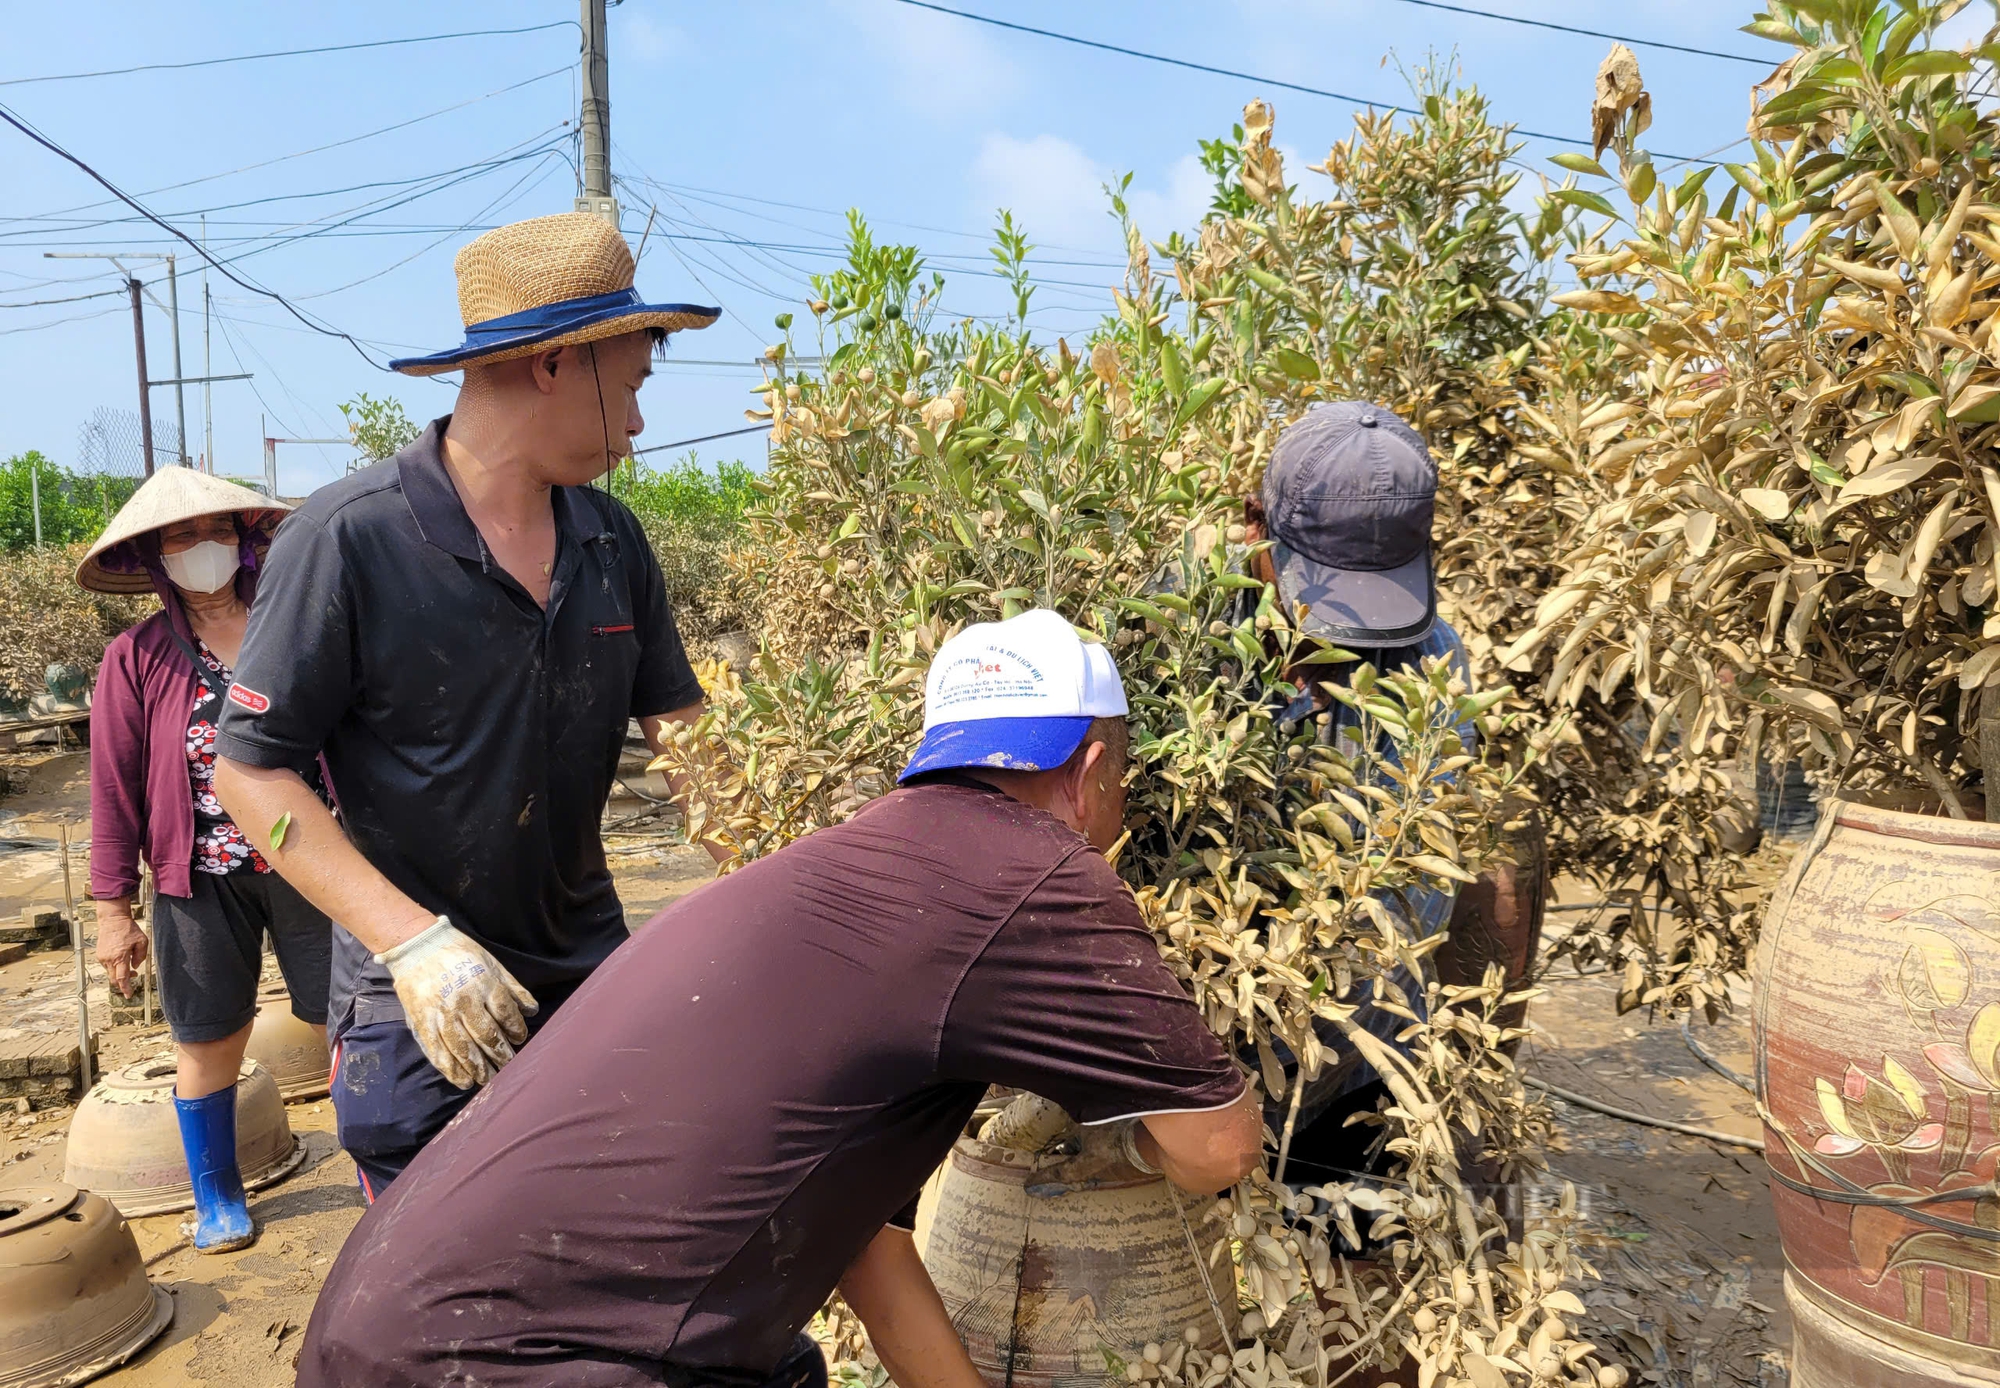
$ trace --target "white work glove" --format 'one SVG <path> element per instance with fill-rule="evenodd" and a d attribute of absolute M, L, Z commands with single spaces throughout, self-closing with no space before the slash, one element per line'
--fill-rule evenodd
<path fill-rule="evenodd" d="M 411 1029 L 426 1057 L 449 1082 L 464 1090 L 481 1086 L 515 1054 L 515 1048 L 528 1038 L 525 1016 L 539 1011 L 534 999 L 487 950 L 452 926 L 442 914 L 430 928 L 373 958 L 388 969 Z"/>

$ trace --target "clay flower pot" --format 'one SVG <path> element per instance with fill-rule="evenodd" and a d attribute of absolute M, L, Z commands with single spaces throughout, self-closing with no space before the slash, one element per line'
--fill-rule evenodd
<path fill-rule="evenodd" d="M 1083 1129 L 1083 1151 L 1075 1157 L 1036 1155 L 963 1137 L 955 1146 L 945 1167 L 923 1259 L 974 1363 L 989 1384 L 1031 1388 L 1113 1388 L 1107 1352 L 1135 1365 L 1148 1341 L 1172 1351 L 1189 1325 L 1197 1327 L 1201 1352 L 1215 1353 L 1223 1338 L 1215 1307 L 1234 1319 L 1235 1288 L 1223 1279 L 1210 1291 L 1167 1182 L 1132 1170 L 1114 1150 L 1111 1132 L 1101 1127 Z M 1203 1226 L 1215 1202 L 1181 1192 L 1194 1243 L 1206 1248 L 1214 1234 Z"/>
<path fill-rule="evenodd" d="M 50 1388 L 81 1383 L 127 1361 L 161 1332 L 173 1317 L 173 1298 L 148 1282 L 135 1239 L 121 1214 L 100 1196 L 62 1184 L 0 1189 L 0 1388 Z"/>
<path fill-rule="evenodd" d="M 1919 1388 L 2000 1383 L 2000 1203 L 1992 1185 L 2000 1152 L 2000 1004 L 1991 1001 L 2000 982 L 2000 824 L 1965 822 L 1834 802 L 1774 895 L 1759 946 L 1755 1015 L 1757 1084 L 1765 1115 L 1773 1198 L 1787 1257 L 1786 1294 L 1795 1326 L 1793 1381 L 1798 1388 L 1890 1384 Z"/>
<path fill-rule="evenodd" d="M 272 1074 L 283 1100 L 288 1103 L 325 1097 L 329 1093 L 330 1057 L 324 1029 L 298 1019 L 291 1010 L 289 996 L 281 984 L 259 991 L 258 1008 L 247 1047 L 247 1056 Z"/>
<path fill-rule="evenodd" d="M 130 1064 L 96 1084 L 80 1104 L 69 1128 L 65 1159 L 64 1181 L 101 1194 L 129 1217 L 192 1209 L 193 1195 L 173 1102 L 175 1068 L 171 1059 Z M 269 1070 L 248 1059 L 241 1069 L 237 1098 L 238 1158 L 246 1190 L 254 1191 L 276 1183 L 297 1168 L 306 1154 L 289 1129 L 278 1087 Z"/>

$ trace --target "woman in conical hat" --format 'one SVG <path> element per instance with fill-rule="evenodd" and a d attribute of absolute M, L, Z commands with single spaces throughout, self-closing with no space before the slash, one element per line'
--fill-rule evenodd
<path fill-rule="evenodd" d="M 139 488 L 84 557 L 75 577 L 85 589 L 110 593 L 158 593 L 163 609 L 112 641 L 101 668 L 91 712 L 92 896 L 97 903 L 97 958 L 124 994 L 149 945 L 131 917 L 141 858 L 152 868 L 157 888 L 153 927 L 165 1014 L 176 1045 L 176 1106 L 196 1200 L 191 1241 L 203 1253 L 242 1247 L 255 1238 L 234 1147 L 236 1083 L 253 1021 L 264 937 L 272 938 L 297 1017 L 317 1026 L 325 1022 L 330 950 L 329 921 L 278 876 L 214 797 L 215 732 L 271 535 L 289 507 L 244 487 L 183 467 L 166 467 Z"/>

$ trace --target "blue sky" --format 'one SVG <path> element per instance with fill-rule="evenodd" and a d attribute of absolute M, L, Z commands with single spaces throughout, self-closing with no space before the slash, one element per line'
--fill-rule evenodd
<path fill-rule="evenodd" d="M 611 11 L 613 162 L 633 239 L 651 221 L 638 279 L 648 297 L 722 304 L 718 326 L 682 336 L 645 397 L 648 445 L 740 427 L 774 315 L 805 298 L 805 273 L 833 264 L 845 207 L 862 208 L 882 237 L 918 243 L 951 278 L 945 303 L 958 312 L 995 313 L 1004 300 L 984 253 L 996 208 L 1010 207 L 1042 250 L 1036 324 L 1049 333 L 1083 331 L 1107 303 L 1121 253 L 1100 185 L 1130 170 L 1140 224 L 1154 238 L 1195 221 L 1208 197 L 1195 142 L 1225 131 L 1251 96 L 1271 99 L 1294 181 L 1351 125 L 1351 105 L 992 29 L 887 0 L 705 4 L 630 0 Z M 0 101 L 192 235 L 206 213 L 214 251 L 384 356 L 450 345 L 459 333 L 450 259 L 481 227 L 570 207 L 576 28 L 77 81 L 9 83 L 12 78 L 574 19 L 569 0 L 278 5 L 107 1 L 88 8 L 11 6 L 0 64 Z M 1449 52 L 1506 119 L 1533 130 L 1585 134 L 1593 74 L 1609 43 L 1384 0 L 1214 0 L 1149 4 L 960 0 L 956 8 L 1391 103 L 1407 93 L 1395 64 Z M 119 287 L 108 264 L 42 258 L 45 250 L 139 252 L 169 249 L 162 233 L 133 222 L 81 173 L 0 126 L 0 456 L 35 447 L 68 464 L 93 411 L 136 406 L 129 309 L 119 296 L 26 306 Z M 282 308 L 215 277 L 214 370 L 257 376 L 213 388 L 218 471 L 261 470 L 260 414 L 276 435 L 340 435 L 338 404 L 360 391 L 397 396 L 418 419 L 448 411 L 450 387 L 381 373 L 345 343 L 302 328 Z M 1654 104 L 1653 149 L 1696 155 L 1741 135 L 1755 65 L 1638 48 Z M 1753 6 L 1717 0 L 1467 0 L 1473 7 L 1776 60 L 1778 47 L 1737 32 Z M 282 452 L 281 489 L 301 493 L 338 475 L 348 450 L 300 447 Z M 191 252 L 181 257 L 182 354 L 188 375 L 202 369 L 201 277 Z M 152 375 L 171 374 L 167 317 L 147 310 Z M 702 457 L 762 458 L 755 436 L 701 447 Z M 200 447 L 200 390 L 188 389 L 189 436 Z M 155 420 L 173 419 L 174 391 L 157 389 Z M 1557 146 L 1531 140 L 1526 157 L 1540 167 Z"/>

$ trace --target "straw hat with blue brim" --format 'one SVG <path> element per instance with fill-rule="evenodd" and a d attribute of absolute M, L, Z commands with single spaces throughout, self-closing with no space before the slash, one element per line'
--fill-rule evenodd
<path fill-rule="evenodd" d="M 1034 609 L 1002 622 L 974 624 L 949 639 L 937 651 L 927 676 L 923 739 L 898 781 L 952 768 L 979 768 L 1033 772 L 1059 769 L 1080 748 L 1095 718 L 1126 716 L 1128 705 L 1114 660 L 1103 645 L 1084 642 L 1066 619 L 1052 610 Z"/>
<path fill-rule="evenodd" d="M 1438 471 L 1424 440 L 1391 410 L 1363 401 L 1318 404 L 1282 431 L 1266 470 L 1261 495 L 1280 595 L 1287 606 L 1305 604 L 1304 632 L 1321 640 L 1377 649 L 1414 644 L 1429 634 L 1437 618 L 1431 539 Z"/>
<path fill-rule="evenodd" d="M 460 346 L 426 356 L 391 360 L 391 368 L 406 375 L 427 376 L 652 329 L 672 332 L 709 326 L 718 319 L 721 309 L 687 304 L 647 304 L 634 289 L 635 263 L 622 234 L 607 221 L 591 213 L 565 213 L 514 223 L 486 233 L 460 251 L 454 262 L 465 340 Z"/>

